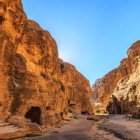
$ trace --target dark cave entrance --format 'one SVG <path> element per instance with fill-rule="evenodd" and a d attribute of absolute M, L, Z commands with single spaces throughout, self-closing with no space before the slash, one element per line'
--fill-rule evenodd
<path fill-rule="evenodd" d="M 40 125 L 41 125 L 41 109 L 38 107 L 31 107 L 31 109 L 26 113 L 25 118 L 30 119 L 32 123 L 36 123 Z"/>
<path fill-rule="evenodd" d="M 116 109 L 118 110 L 116 110 L 117 112 L 115 113 L 120 114 L 122 113 L 122 111 L 120 105 L 119 107 L 118 105 Z"/>
<path fill-rule="evenodd" d="M 4 20 L 3 16 L 0 15 L 0 22 L 1 26 L 2 24 L 5 19 Z"/>

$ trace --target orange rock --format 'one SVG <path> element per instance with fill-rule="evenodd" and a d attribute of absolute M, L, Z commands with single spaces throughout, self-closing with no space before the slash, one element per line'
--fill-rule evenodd
<path fill-rule="evenodd" d="M 123 99 L 124 97 L 122 96 L 129 96 L 129 89 L 126 92 L 126 87 L 130 88 L 132 94 L 133 91 L 136 90 L 135 92 L 139 92 L 138 89 L 136 91 L 137 84 L 136 86 L 135 82 L 139 80 L 136 78 L 131 78 L 135 76 L 131 76 L 133 75 L 137 75 L 135 74 L 139 72 L 135 72 L 139 70 L 140 50 L 140 41 L 136 41 L 127 52 L 128 56 L 128 57 L 122 60 L 119 67 L 113 70 L 107 74 L 101 79 L 97 80 L 97 81 L 92 87 L 92 98 L 94 99 L 95 103 L 96 101 L 101 103 L 107 106 L 111 99 L 112 101 L 113 99 L 113 103 L 118 104 L 117 107 L 113 107 L 112 106 L 113 110 L 112 112 L 111 106 L 108 106 L 108 111 L 111 112 L 117 113 L 118 112 L 114 110 L 116 108 L 120 113 L 129 112 L 129 109 L 133 106 L 138 106 L 139 103 L 135 103 L 139 101 L 137 100 L 139 99 L 135 99 L 134 103 L 131 102 L 129 98 L 127 99 Z M 120 92 L 122 93 L 125 91 L 125 93 L 120 97 L 123 97 L 118 99 L 117 94 L 120 95 L 119 91 Z M 137 98 L 138 97 L 138 93 L 135 94 L 136 98 Z M 130 105 L 130 107 L 127 106 L 130 104 L 132 104 L 134 105 Z M 114 94 L 113 98 L 110 97 Z M 119 111 L 120 109 L 118 108 L 121 108 L 121 111 Z M 131 83 L 131 87 L 129 86 Z M 140 81 L 139 82 L 136 83 L 139 83 Z M 134 96 L 133 98 L 135 98 Z M 128 83 L 130 84 L 127 84 Z M 123 86 L 124 85 L 126 86 Z"/>
<path fill-rule="evenodd" d="M 28 119 L 41 125 L 50 126 L 54 126 L 62 120 L 62 113 L 75 112 L 79 113 L 83 112 L 89 112 L 90 108 L 90 103 L 89 99 L 91 92 L 90 85 L 87 79 L 81 74 L 77 71 L 75 67 L 68 63 L 64 62 L 58 56 L 58 52 L 56 43 L 48 31 L 43 30 L 35 21 L 29 20 L 23 10 L 23 8 L 20 0 L 0 0 L 0 82 L 1 86 L 0 91 L 0 112 L 1 110 L 0 121 L 3 122 L 8 118 L 14 115 L 20 116 Z M 71 105 L 70 102 L 74 102 L 76 104 Z"/>

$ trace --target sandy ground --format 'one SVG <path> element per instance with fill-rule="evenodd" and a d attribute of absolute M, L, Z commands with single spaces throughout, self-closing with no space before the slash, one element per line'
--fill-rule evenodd
<path fill-rule="evenodd" d="M 99 130 L 98 128 L 98 124 L 96 122 L 87 120 L 87 116 L 79 116 L 78 120 L 75 122 L 67 125 L 60 128 L 56 128 L 48 134 L 43 136 L 31 138 L 24 138 L 24 140 L 26 139 L 27 140 L 119 140 L 119 138 L 117 138 L 112 134 L 103 130 Z"/>
<path fill-rule="evenodd" d="M 56 128 L 51 131 L 47 134 L 43 136 L 31 138 L 27 138 L 17 139 L 20 140 L 62 140 L 140 140 L 140 120 L 131 120 L 129 121 L 125 119 L 125 116 L 121 115 L 113 115 L 115 116 L 104 117 L 98 122 L 87 120 L 87 116 L 79 116 L 78 120 L 77 121 L 70 124 L 64 126 L 60 128 Z"/>
<path fill-rule="evenodd" d="M 101 123 L 100 128 L 108 131 L 113 133 L 118 137 L 122 139 L 129 140 L 140 140 L 140 120 L 126 120 L 125 116 L 123 115 L 116 115 L 118 116 L 113 116 L 108 119 L 104 120 L 106 119 L 102 120 L 102 125 Z"/>

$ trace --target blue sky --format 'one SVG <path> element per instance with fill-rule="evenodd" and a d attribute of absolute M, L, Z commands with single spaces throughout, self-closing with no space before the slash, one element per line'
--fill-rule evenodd
<path fill-rule="evenodd" d="M 65 61 L 69 62 L 76 66 L 77 69 L 93 84 L 95 80 L 101 77 L 108 72 L 119 65 L 120 61 L 126 56 L 126 51 L 135 41 L 140 39 L 140 0 L 23 0 L 24 8 L 29 18 L 34 20 L 38 22 L 41 26 L 43 28 L 49 31 L 57 42 L 60 57 Z"/>

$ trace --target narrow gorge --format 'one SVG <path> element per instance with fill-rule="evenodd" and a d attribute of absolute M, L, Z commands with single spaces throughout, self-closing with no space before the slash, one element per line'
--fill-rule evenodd
<path fill-rule="evenodd" d="M 127 51 L 127 57 L 123 59 L 118 67 L 114 69 L 98 80 L 91 86 L 89 81 L 93 80 L 90 74 L 90 67 L 86 66 L 83 69 L 87 70 L 80 73 L 75 66 L 63 60 L 59 55 L 57 43 L 48 31 L 44 29 L 36 22 L 28 18 L 28 17 L 24 11 L 22 0 L 0 0 L 0 139 L 35 140 L 131 140 L 139 140 L 140 136 L 140 64 L 140 40 L 136 41 Z M 78 27 L 78 34 L 77 34 L 72 32 L 72 36 L 75 40 L 78 38 L 81 44 L 86 40 L 86 44 L 92 47 L 97 45 L 88 43 L 88 38 L 94 39 L 90 37 L 85 38 L 86 35 Z M 82 9 L 82 11 L 74 20 L 74 26 L 76 26 L 75 20 L 79 20 L 77 17 L 83 18 L 83 12 L 87 11 Z M 84 49 L 79 44 L 81 51 L 77 46 L 78 54 L 82 53 Z M 91 54 L 87 48 L 85 54 L 80 57 L 81 58 Z M 85 59 L 78 61 L 79 66 L 82 61 L 85 66 Z M 91 18 L 90 13 L 86 14 L 86 19 Z M 82 33 L 84 38 L 83 40 L 77 35 Z M 67 14 L 73 10 L 69 7 L 69 12 L 65 15 L 69 18 Z M 82 6 L 82 3 L 77 3 L 78 7 Z M 97 72 L 92 74 L 97 78 Z M 87 7 L 91 7 L 89 3 L 86 3 Z M 89 61 L 86 65 L 92 65 Z M 83 22 L 81 28 L 85 27 Z M 83 72 L 88 78 L 82 75 Z M 71 44 L 67 43 L 69 48 Z M 57 4 L 53 0 L 53 4 Z M 75 43 L 78 47 L 78 43 L 72 42 Z M 73 58 L 78 60 L 78 57 Z M 66 11 L 67 8 L 63 6 Z M 72 47 L 67 50 L 70 51 Z M 58 21 L 63 19 L 60 18 Z M 83 7 L 85 8 L 85 3 Z"/>

